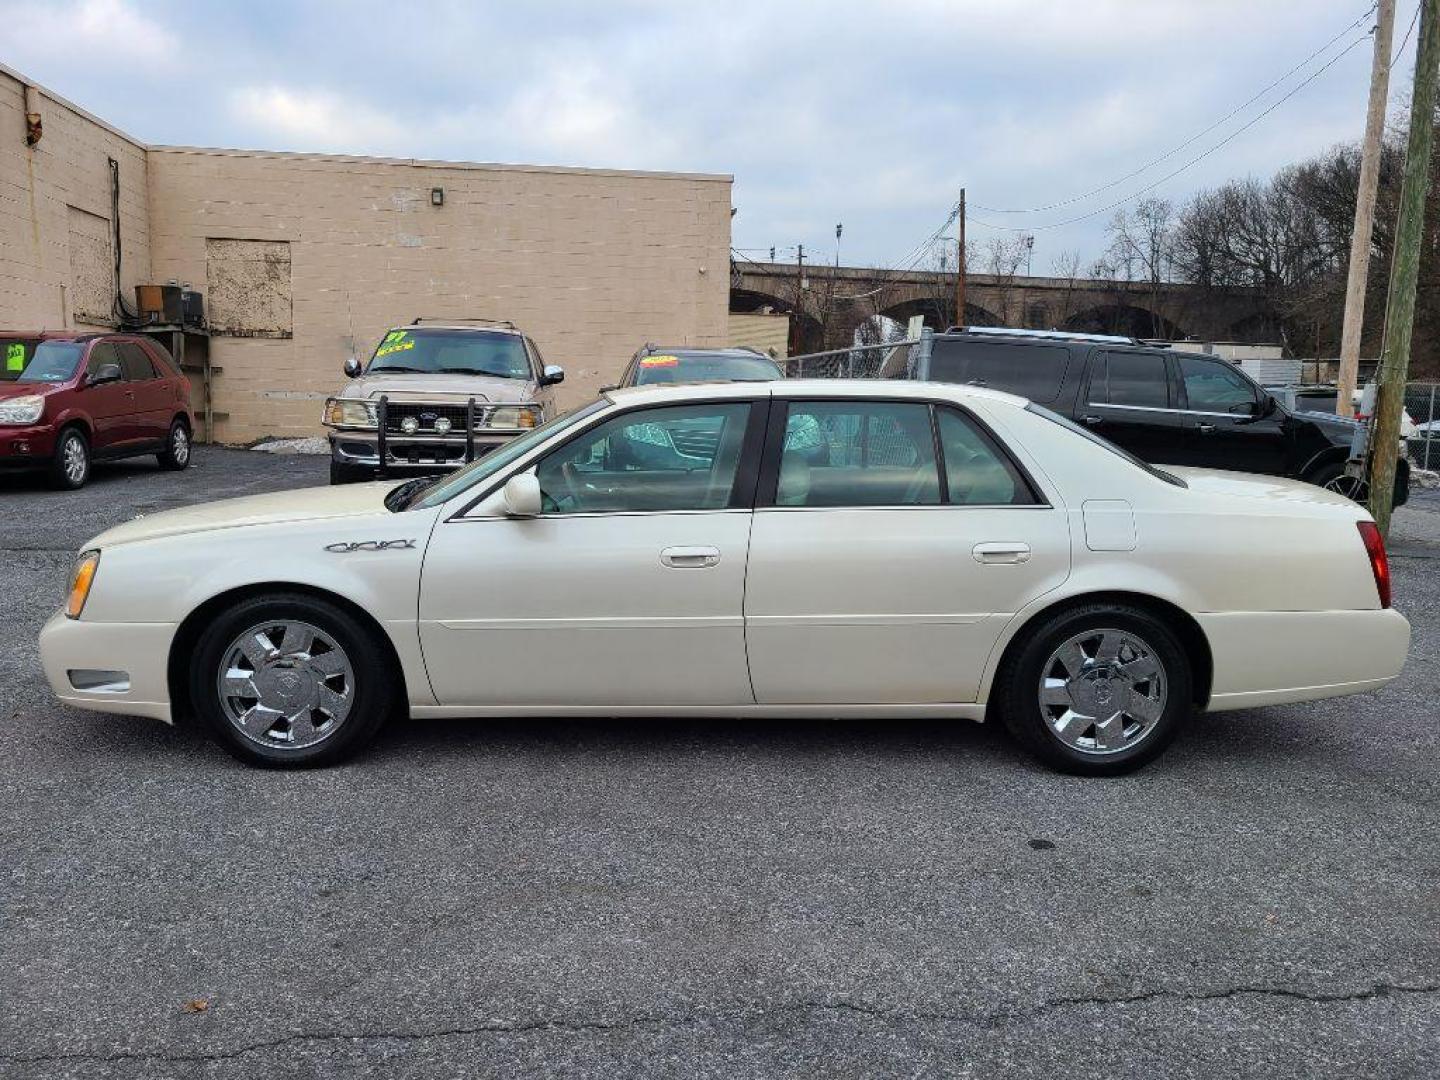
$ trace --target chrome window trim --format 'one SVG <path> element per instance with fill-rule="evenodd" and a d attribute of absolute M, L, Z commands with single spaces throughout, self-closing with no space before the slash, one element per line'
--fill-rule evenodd
<path fill-rule="evenodd" d="M 1092 408 L 1121 409 L 1125 410 L 1169 414 L 1195 415 L 1234 419 L 1244 414 L 1226 413 L 1164 407 L 1155 407 L 1087 402 L 1085 407 Z"/>

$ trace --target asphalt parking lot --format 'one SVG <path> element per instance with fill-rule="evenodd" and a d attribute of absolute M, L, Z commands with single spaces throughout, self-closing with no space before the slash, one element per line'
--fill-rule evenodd
<path fill-rule="evenodd" d="M 1393 546 L 1396 601 L 1416 630 L 1406 674 L 1382 694 L 1198 719 L 1159 763 L 1128 779 L 1083 780 L 1047 774 L 977 725 L 691 721 L 412 722 L 392 724 L 373 750 L 339 769 L 292 774 L 248 770 L 190 731 L 58 707 L 41 677 L 34 637 L 59 600 L 73 551 L 107 524 L 188 502 L 324 482 L 325 459 L 203 449 L 187 474 L 160 474 L 149 461 L 97 468 L 91 487 L 76 496 L 1 476 L 0 739 L 0 1074 L 8 1077 L 615 1076 L 1265 1076 L 1437 1076 L 1440 1059 L 1440 498 L 1426 495 L 1398 514 Z"/>

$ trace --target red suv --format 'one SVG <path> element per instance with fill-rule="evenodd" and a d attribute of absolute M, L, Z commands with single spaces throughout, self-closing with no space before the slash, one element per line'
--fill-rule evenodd
<path fill-rule="evenodd" d="M 155 454 L 163 468 L 179 470 L 189 465 L 193 430 L 189 383 L 163 347 L 142 336 L 119 333 L 42 332 L 32 333 L 0 332 L 0 469 L 47 470 L 52 486 L 76 490 L 88 480 L 92 460 Z"/>

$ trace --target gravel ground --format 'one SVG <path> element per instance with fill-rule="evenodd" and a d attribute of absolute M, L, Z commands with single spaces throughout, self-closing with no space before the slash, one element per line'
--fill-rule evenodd
<path fill-rule="evenodd" d="M 202 449 L 188 474 L 161 474 L 149 462 L 99 468 L 85 494 L 56 495 L 29 481 L 0 478 L 0 554 L 7 564 L 0 621 L 0 1074 L 6 1077 L 647 1076 L 1432 1077 L 1440 1073 L 1440 795 L 1437 652 L 1440 647 L 1440 498 L 1429 492 L 1396 516 L 1395 600 L 1416 628 L 1407 672 L 1380 695 L 1198 718 L 1162 761 L 1134 777 L 1090 782 L 1041 772 L 980 726 L 905 722 L 416 722 L 392 725 L 374 750 L 348 766 L 300 775 L 247 770 L 187 730 L 57 707 L 41 678 L 34 635 L 59 598 L 71 553 L 95 531 L 131 515 L 208 498 L 323 482 L 325 459 Z"/>

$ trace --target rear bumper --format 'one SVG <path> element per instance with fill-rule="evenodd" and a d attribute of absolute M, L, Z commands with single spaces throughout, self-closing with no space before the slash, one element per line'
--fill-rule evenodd
<path fill-rule="evenodd" d="M 1209 712 L 1309 701 L 1379 689 L 1401 672 L 1409 649 L 1410 625 L 1400 613 L 1392 610 L 1301 612 L 1241 612 L 1197 615 L 1209 643 L 1214 664 Z"/>
<path fill-rule="evenodd" d="M 158 623 L 101 623 L 69 619 L 58 610 L 43 627 L 39 640 L 42 665 L 51 688 L 63 703 L 79 708 L 115 714 L 136 715 L 172 722 L 167 673 L 169 652 L 177 626 Z"/>

